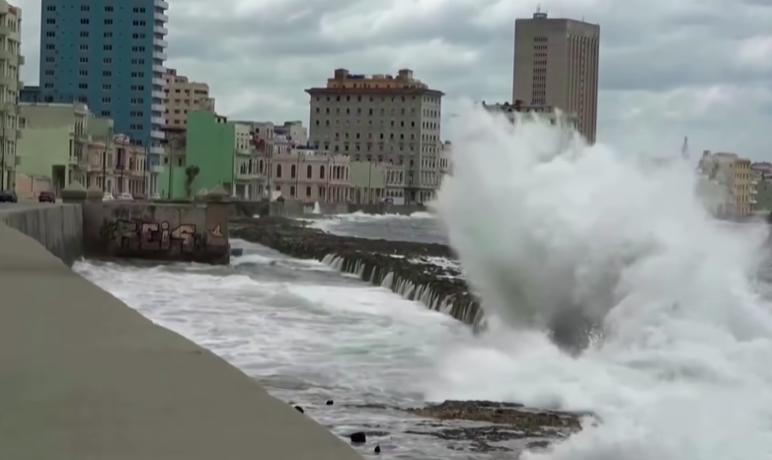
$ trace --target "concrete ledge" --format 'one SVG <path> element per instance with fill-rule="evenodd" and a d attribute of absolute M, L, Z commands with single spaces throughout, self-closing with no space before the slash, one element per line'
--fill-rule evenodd
<path fill-rule="evenodd" d="M 83 255 L 83 223 L 81 205 L 77 204 L 42 204 L 41 203 L 7 204 L 0 206 L 0 222 L 32 238 L 42 245 L 46 250 L 70 266 Z M 10 262 L 0 254 L 0 267 Z M 23 259 L 14 263 L 27 263 Z"/>
<path fill-rule="evenodd" d="M 0 458 L 18 460 L 255 460 L 362 460 L 354 450 L 314 421 L 266 393 L 257 383 L 219 358 L 182 337 L 156 325 L 78 275 L 31 238 L 0 223 Z M 22 217 L 13 217 L 14 224 L 55 248 L 60 227 L 37 228 Z"/>

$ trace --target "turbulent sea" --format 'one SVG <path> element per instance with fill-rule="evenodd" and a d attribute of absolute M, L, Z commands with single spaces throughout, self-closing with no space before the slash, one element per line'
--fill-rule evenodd
<path fill-rule="evenodd" d="M 342 436 L 357 430 L 370 433 L 364 456 L 380 443 L 384 459 L 514 459 L 516 452 L 473 452 L 466 443 L 415 433 L 433 430 L 425 422 L 393 409 L 447 399 L 517 402 L 534 407 L 594 412 L 598 420 L 546 451 L 523 453 L 523 460 L 772 460 L 772 306 L 768 281 L 757 275 L 769 265 L 768 228 L 759 223 L 739 226 L 720 224 L 707 214 L 691 166 L 680 160 L 653 165 L 637 155 L 638 145 L 617 151 L 600 144 L 589 146 L 567 128 L 538 122 L 514 124 L 472 109 L 454 121 L 453 176 L 445 179 L 434 207 L 440 219 L 423 214 L 406 217 L 336 216 L 313 224 L 330 232 L 372 238 L 451 243 L 484 308 L 488 328 L 479 336 L 449 317 L 335 271 L 321 263 L 294 260 L 241 240 L 233 243 L 246 251 L 228 267 L 170 265 L 152 268 L 82 262 L 75 269 L 156 322 L 182 334 L 233 363 L 281 399 L 305 407 L 306 413 Z M 570 352 L 554 343 L 559 331 L 568 340 L 581 339 Z"/>
<path fill-rule="evenodd" d="M 423 403 L 424 391 L 419 383 L 432 378 L 434 359 L 445 345 L 473 339 L 468 328 L 442 313 L 430 311 L 417 302 L 406 300 L 384 288 L 371 286 L 348 275 L 343 275 L 320 262 L 292 259 L 259 245 L 237 240 L 231 244 L 245 249 L 243 256 L 234 258 L 231 267 L 178 264 L 153 267 L 110 263 L 82 262 L 76 265 L 77 271 L 149 318 L 211 350 L 254 377 L 276 397 L 303 406 L 307 414 L 343 437 L 355 431 L 370 432 L 368 445 L 359 450 L 369 456 L 377 443 L 383 449 L 380 458 L 433 459 L 499 458 L 447 449 L 456 445 L 427 435 L 405 434 L 404 431 L 427 431 L 413 416 L 379 406 L 417 406 Z M 335 217 L 316 223 L 330 232 L 353 236 L 441 241 L 443 237 L 435 220 L 423 214 L 413 217 L 370 217 L 356 215 Z M 335 400 L 333 406 L 324 405 L 327 399 Z"/>

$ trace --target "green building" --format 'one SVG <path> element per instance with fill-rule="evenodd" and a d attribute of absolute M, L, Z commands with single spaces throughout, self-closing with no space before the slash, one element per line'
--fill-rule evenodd
<path fill-rule="evenodd" d="M 171 199 L 186 199 L 221 186 L 232 194 L 247 199 L 254 198 L 254 193 L 259 193 L 262 179 L 258 172 L 257 153 L 251 145 L 251 133 L 249 127 L 238 123 L 230 122 L 226 118 L 207 111 L 194 111 L 187 114 L 187 127 L 184 145 L 185 153 L 183 159 L 175 157 L 165 162 L 167 166 L 161 174 L 159 179 L 160 197 Z"/>
<path fill-rule="evenodd" d="M 54 191 L 59 191 L 75 180 L 88 186 L 88 160 L 86 156 L 86 146 L 91 138 L 99 134 L 103 137 L 112 129 L 112 120 L 95 118 L 84 104 L 31 103 L 21 103 L 19 107 L 21 137 L 17 144 L 17 172 L 31 177 L 44 177 L 50 180 Z"/>

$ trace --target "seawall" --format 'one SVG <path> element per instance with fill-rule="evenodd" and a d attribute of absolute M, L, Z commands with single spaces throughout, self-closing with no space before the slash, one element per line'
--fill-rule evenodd
<path fill-rule="evenodd" d="M 317 229 L 309 228 L 296 221 L 281 217 L 238 218 L 231 221 L 231 236 L 263 245 L 295 258 L 319 260 L 340 271 L 357 275 L 363 281 L 390 289 L 408 299 L 419 301 L 428 308 L 448 314 L 458 320 L 476 327 L 481 326 L 483 321 L 483 311 L 469 290 L 460 270 L 455 267 L 435 263 L 455 258 L 451 250 L 447 245 L 369 239 L 332 235 Z"/>
<path fill-rule="evenodd" d="M 83 255 L 83 226 L 82 209 L 80 204 L 60 204 L 56 205 L 36 203 L 11 204 L 3 204 L 0 208 L 0 222 L 26 235 L 36 241 L 52 254 L 69 266 Z M 4 262 L 0 258 L 0 265 Z M 4 244 L 1 240 L 0 244 Z"/>
<path fill-rule="evenodd" d="M 81 232 L 76 205 L 31 205 L 0 206 L 0 369 L 0 458 L 19 460 L 55 459 L 60 460 L 209 460 L 216 459 L 243 460 L 261 458 L 276 460 L 361 460 L 360 456 L 340 439 L 287 404 L 272 397 L 253 380 L 218 357 L 181 336 L 156 325 L 103 290 L 71 271 L 68 266 L 78 249 L 76 235 Z"/>

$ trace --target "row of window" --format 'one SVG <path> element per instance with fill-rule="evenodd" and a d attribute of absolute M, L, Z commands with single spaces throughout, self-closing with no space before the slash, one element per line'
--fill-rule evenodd
<path fill-rule="evenodd" d="M 348 168 L 341 166 L 332 166 L 331 168 L 332 172 L 331 179 L 340 180 L 344 180 L 348 179 Z M 290 172 L 290 178 L 296 179 L 297 173 L 296 165 L 291 165 Z M 325 165 L 319 165 L 319 179 L 325 179 Z M 306 170 L 306 175 L 309 179 L 313 177 L 313 169 L 312 165 L 307 165 Z M 276 178 L 282 178 L 282 165 L 278 164 L 276 167 Z M 262 161 L 260 167 L 260 172 L 262 172 Z"/>
<path fill-rule="evenodd" d="M 85 12 L 91 12 L 91 5 L 84 4 L 80 6 L 80 11 Z M 135 7 L 131 10 L 135 13 L 145 13 L 147 8 L 142 7 Z M 46 10 L 50 12 L 56 12 L 57 10 L 56 5 L 47 6 Z M 114 6 L 105 6 L 104 9 L 105 12 L 114 12 Z"/>

